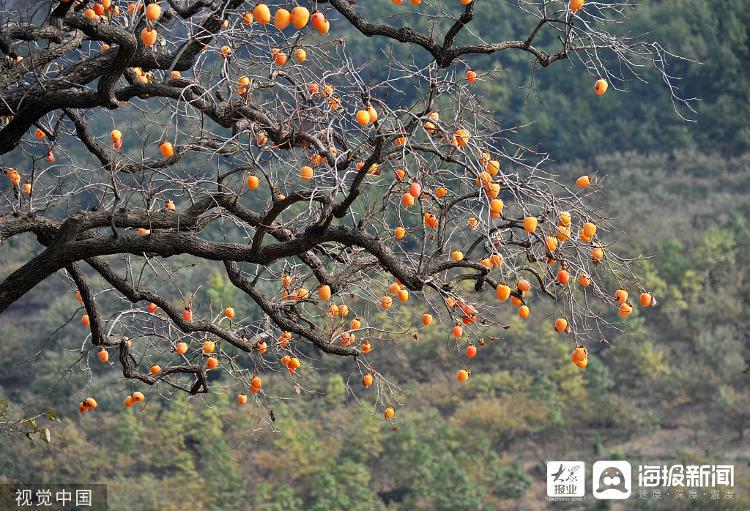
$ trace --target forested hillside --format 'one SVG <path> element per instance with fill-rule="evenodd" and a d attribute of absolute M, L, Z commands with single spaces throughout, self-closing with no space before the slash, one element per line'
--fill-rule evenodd
<path fill-rule="evenodd" d="M 558 163 L 579 158 L 591 161 L 598 155 L 614 152 L 671 152 L 691 149 L 710 153 L 741 155 L 750 149 L 748 71 L 745 63 L 750 56 L 750 15 L 743 0 L 726 0 L 718 4 L 696 0 L 653 0 L 640 3 L 637 8 L 625 10 L 633 20 L 621 29 L 631 34 L 648 34 L 646 40 L 658 44 L 678 57 L 667 59 L 669 74 L 676 78 L 677 93 L 683 98 L 698 98 L 694 113 L 678 102 L 674 106 L 661 75 L 653 70 L 642 69 L 645 81 L 613 82 L 612 86 L 624 90 L 601 99 L 588 93 L 593 79 L 577 62 L 559 62 L 547 68 L 536 66 L 523 54 L 474 56 L 455 66 L 459 78 L 469 68 L 475 69 L 480 78 L 476 88 L 482 93 L 486 110 L 496 112 L 507 127 L 529 125 L 513 136 L 516 141 L 546 151 Z M 489 39 L 501 34 L 508 39 L 525 39 L 530 17 L 516 7 L 518 3 L 499 1 L 471 23 L 478 34 Z M 385 59 L 369 59 L 374 46 L 382 52 L 395 51 L 404 58 L 409 50 L 391 46 L 377 38 L 368 39 L 356 36 L 347 43 L 355 56 L 359 55 L 376 77 L 382 75 Z M 397 8 L 388 2 L 363 2 L 358 8 L 394 22 L 428 24 L 405 13 L 414 12 L 406 7 Z M 541 39 L 548 46 L 555 45 L 553 35 Z M 413 89 L 405 89 L 404 96 L 414 93 Z"/>
<path fill-rule="evenodd" d="M 647 72 L 648 83 L 613 81 L 605 97 L 590 94 L 594 77 L 566 62 L 547 68 L 531 65 L 528 55 L 472 56 L 452 64 L 459 78 L 471 67 L 479 73 L 476 90 L 505 127 L 519 126 L 507 138 L 551 155 L 545 167 L 569 184 L 582 175 L 595 175 L 595 207 L 628 233 L 612 230 L 607 239 L 626 257 L 641 257 L 642 286 L 652 291 L 658 303 L 647 315 L 635 310 L 624 332 L 613 332 L 607 342 L 588 347 L 592 359 L 584 372 L 569 362 L 570 346 L 552 329 L 553 309 L 539 304 L 533 314 L 546 320 L 530 323 L 513 316 L 508 330 L 487 330 L 475 358 L 468 362 L 473 377 L 462 385 L 456 382 L 455 344 L 444 330 L 420 328 L 421 307 L 413 307 L 414 321 L 399 344 L 379 344 L 369 357 L 398 387 L 398 417 L 389 423 L 348 362 L 310 350 L 306 353 L 318 371 L 305 372 L 297 387 L 288 384 L 286 373 L 274 370 L 264 377 L 263 389 L 275 398 L 266 406 L 237 406 L 234 382 L 221 371 L 210 374 L 213 392 L 196 399 L 178 393 L 131 409 L 122 407 L 122 396 L 137 389 L 115 368 L 98 362 L 95 352 L 80 353 L 85 333 L 80 324 L 78 303 L 61 278 L 51 277 L 0 316 L 0 421 L 51 411 L 52 420 L 40 416 L 37 426 L 51 430 L 49 444 L 37 432 L 31 441 L 16 433 L 0 437 L 0 482 L 108 481 L 110 509 L 310 511 L 547 509 L 544 480 L 546 459 L 627 459 L 634 463 L 735 463 L 737 498 L 730 501 L 631 501 L 632 509 L 750 509 L 750 364 L 750 269 L 750 78 L 746 64 L 750 56 L 750 15 L 745 1 L 652 0 L 634 10 L 627 31 L 653 34 L 665 48 L 692 61 L 675 59 L 668 70 L 678 78 L 681 97 L 696 98 L 695 112 L 672 102 L 657 73 Z M 237 310 L 260 317 L 253 304 L 234 290 L 216 264 L 184 258 L 181 273 L 207 304 L 232 303 Z M 407 56 L 408 48 L 392 48 L 382 39 L 365 37 L 332 24 L 331 37 L 346 39 L 347 48 L 373 80 L 386 78 L 374 51 Z M 496 2 L 472 25 L 480 36 L 501 33 L 504 39 L 525 37 L 519 8 Z M 10 274 L 38 244 L 31 235 L 0 246 L 0 278 Z M 357 1 L 357 8 L 395 23 L 413 23 L 408 2 L 400 6 L 384 1 Z M 97 395 L 96 414 L 78 414 L 80 395 Z M 112 120 L 104 115 L 91 130 L 108 134 Z M 404 102 L 415 90 L 404 88 L 402 96 L 382 97 L 382 101 Z M 0 193 L 10 194 L 6 180 L 1 180 Z"/>

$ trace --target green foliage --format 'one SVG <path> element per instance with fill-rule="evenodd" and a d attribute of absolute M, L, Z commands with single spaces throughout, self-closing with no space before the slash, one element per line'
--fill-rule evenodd
<path fill-rule="evenodd" d="M 347 389 L 346 384 L 343 378 L 340 374 L 335 374 L 329 378 L 326 390 L 326 400 L 328 404 L 335 406 L 343 403 L 346 397 Z"/>
<path fill-rule="evenodd" d="M 262 482 L 256 486 L 252 501 L 255 509 L 265 511 L 286 511 L 292 509 L 301 509 L 303 505 L 303 499 L 297 496 L 293 487 L 288 484 L 281 484 L 277 485 L 267 482 Z"/>
<path fill-rule="evenodd" d="M 500 471 L 498 479 L 499 494 L 504 498 L 513 499 L 517 499 L 523 496 L 531 484 L 531 479 L 523 467 L 518 461 L 514 461 L 506 468 Z"/>
<path fill-rule="evenodd" d="M 236 303 L 237 290 L 220 271 L 213 271 L 208 279 L 206 293 L 209 299 L 216 308 L 229 305 Z"/>
<path fill-rule="evenodd" d="M 350 460 L 336 460 L 324 466 L 315 477 L 312 483 L 314 504 L 309 508 L 313 511 L 373 511 L 383 508 L 377 497 L 369 488 L 370 473 L 366 467 Z"/>
<path fill-rule="evenodd" d="M 481 490 L 471 480 L 459 461 L 455 456 L 446 453 L 430 460 L 430 465 L 423 465 L 417 468 L 417 480 L 414 489 L 418 497 L 416 503 L 416 509 L 447 511 L 454 509 L 480 509 L 482 498 Z"/>

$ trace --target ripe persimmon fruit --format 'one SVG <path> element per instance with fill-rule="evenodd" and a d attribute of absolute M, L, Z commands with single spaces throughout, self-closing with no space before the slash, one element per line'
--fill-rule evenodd
<path fill-rule="evenodd" d="M 162 10 L 158 3 L 152 3 L 148 5 L 147 4 L 145 12 L 146 16 L 149 21 L 154 22 L 160 18 Z"/>
<path fill-rule="evenodd" d="M 570 276 L 569 272 L 566 270 L 560 270 L 557 275 L 557 279 L 558 281 L 561 285 L 565 285 L 569 282 Z"/>
<path fill-rule="evenodd" d="M 153 46 L 156 42 L 158 35 L 157 31 L 149 27 L 147 27 L 142 30 L 140 35 L 142 43 L 146 46 Z"/>
<path fill-rule="evenodd" d="M 595 82 L 595 94 L 597 95 L 601 95 L 605 94 L 608 88 L 608 84 L 606 80 L 602 79 L 600 79 Z"/>
<path fill-rule="evenodd" d="M 511 288 L 505 284 L 502 283 L 497 286 L 496 290 L 496 294 L 497 298 L 501 301 L 506 301 L 511 293 Z"/>
<path fill-rule="evenodd" d="M 167 141 L 163 141 L 160 145 L 159 148 L 160 152 L 164 158 L 169 158 L 173 156 L 174 154 L 174 149 L 172 143 Z"/>
<path fill-rule="evenodd" d="M 261 3 L 255 6 L 252 13 L 253 18 L 261 24 L 268 24 L 271 20 L 271 15 L 269 7 L 265 4 Z"/>
<path fill-rule="evenodd" d="M 307 24 L 310 18 L 310 13 L 308 9 L 301 6 L 297 6 L 292 9 L 291 14 L 291 22 L 294 28 L 298 30 L 304 28 Z"/>
<path fill-rule="evenodd" d="M 614 294 L 615 300 L 618 305 L 620 305 L 626 302 L 628 298 L 628 293 L 625 289 L 619 288 Z"/>

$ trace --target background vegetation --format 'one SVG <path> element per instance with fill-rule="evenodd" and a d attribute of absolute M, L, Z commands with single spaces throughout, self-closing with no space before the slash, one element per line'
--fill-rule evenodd
<path fill-rule="evenodd" d="M 234 404 L 235 389 L 208 395 L 204 401 L 148 399 L 146 407 L 122 408 L 122 397 L 130 391 L 111 368 L 93 364 L 93 378 L 77 364 L 83 331 L 74 312 L 78 304 L 60 282 L 52 278 L 0 317 L 0 397 L 12 406 L 4 414 L 52 410 L 62 421 L 51 426 L 51 443 L 15 435 L 0 438 L 0 482 L 108 482 L 111 509 L 381 510 L 545 509 L 545 462 L 549 459 L 602 459 L 621 456 L 633 463 L 735 463 L 737 496 L 731 501 L 630 501 L 646 509 L 748 509 L 750 394 L 748 331 L 750 223 L 750 111 L 748 70 L 750 14 L 742 0 L 715 3 L 692 0 L 653 0 L 633 12 L 632 32 L 649 32 L 667 48 L 703 64 L 677 63 L 672 72 L 682 77 L 683 95 L 702 98 L 691 123 L 677 117 L 657 75 L 647 84 L 626 83 L 627 93 L 611 90 L 602 98 L 591 94 L 593 78 L 566 62 L 533 72 L 525 56 L 482 57 L 470 62 L 483 78 L 476 88 L 507 126 L 532 122 L 513 139 L 551 153 L 557 173 L 571 182 L 581 174 L 596 174 L 603 191 L 597 200 L 629 235 L 610 234 L 628 256 L 653 255 L 641 268 L 660 304 L 629 322 L 630 331 L 590 348 L 593 360 L 583 372 L 568 361 L 568 348 L 544 321 L 522 323 L 511 318 L 512 329 L 493 334 L 470 365 L 474 377 L 460 386 L 454 379 L 458 359 L 445 331 L 436 328 L 405 336 L 400 346 L 378 346 L 372 357 L 404 390 L 404 401 L 391 428 L 360 387 L 346 360 L 318 356 L 318 372 L 306 374 L 297 393 L 282 373 L 264 378 L 264 389 L 274 396 L 275 431 L 260 428 L 258 416 L 268 409 Z M 524 23 L 518 10 L 499 2 L 476 20 L 478 32 L 512 39 Z M 372 51 L 391 51 L 382 41 L 337 32 L 376 76 L 380 70 Z M 7 275 L 37 244 L 29 237 L 3 246 L 0 275 Z M 193 278 L 217 298 L 229 289 L 208 265 L 195 266 Z M 81 417 L 76 410 L 82 392 L 99 400 L 97 411 Z M 385 17 L 396 10 L 384 0 L 361 8 Z M 252 307 L 236 298 L 235 308 Z M 583 508 L 605 505 L 587 501 Z M 456 64 L 458 77 L 467 69 Z"/>

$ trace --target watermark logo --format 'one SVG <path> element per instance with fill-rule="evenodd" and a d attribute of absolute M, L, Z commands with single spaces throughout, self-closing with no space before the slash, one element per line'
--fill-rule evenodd
<path fill-rule="evenodd" d="M 706 499 L 715 500 L 731 500 L 735 499 L 734 476 L 734 465 L 727 464 L 707 465 L 653 465 L 647 464 L 638 466 L 638 498 L 661 500 L 669 498 L 682 501 Z"/>
<path fill-rule="evenodd" d="M 632 469 L 630 463 L 626 461 L 596 461 L 593 466 L 592 477 L 592 489 L 594 497 L 601 500 L 621 500 L 629 498 L 632 492 Z"/>
<path fill-rule="evenodd" d="M 597 500 L 625 500 L 632 497 L 640 500 L 649 499 L 660 501 L 672 500 L 681 501 L 702 500 L 732 500 L 736 498 L 735 485 L 735 466 L 730 464 L 692 465 L 639 464 L 634 474 L 634 467 L 627 460 L 603 460 L 594 462 L 591 472 L 592 481 L 591 494 Z M 586 466 L 584 461 L 548 461 L 546 469 L 547 494 L 549 501 L 572 501 L 583 502 L 585 495 Z"/>
<path fill-rule="evenodd" d="M 0 510 L 7 511 L 28 509 L 52 511 L 80 510 L 95 511 L 107 511 L 107 486 L 103 484 L 22 484 L 9 483 L 0 485 Z"/>
<path fill-rule="evenodd" d="M 638 480 L 640 487 L 656 487 L 660 486 L 673 487 L 699 487 L 734 486 L 734 465 L 639 465 Z"/>
<path fill-rule="evenodd" d="M 547 494 L 550 500 L 579 500 L 585 495 L 585 465 L 583 461 L 549 461 L 547 464 Z"/>

